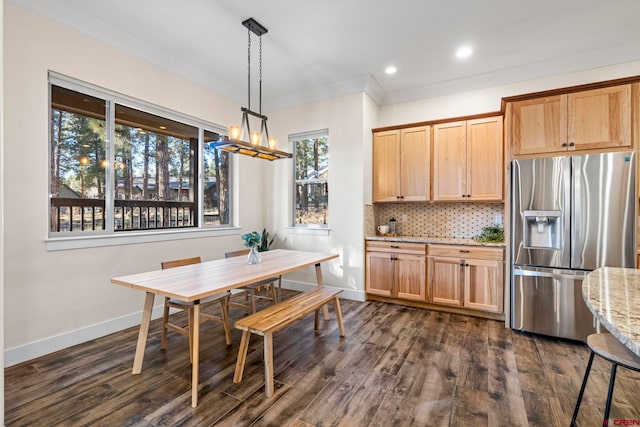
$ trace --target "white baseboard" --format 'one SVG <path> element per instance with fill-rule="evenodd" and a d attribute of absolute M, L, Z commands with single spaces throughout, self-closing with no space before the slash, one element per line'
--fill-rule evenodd
<path fill-rule="evenodd" d="M 57 335 L 8 349 L 4 353 L 4 366 L 8 367 L 20 363 L 57 351 L 94 339 L 135 326 L 139 326 L 142 315 L 142 310 L 131 314 Z M 301 291 L 313 289 L 316 285 L 310 283 L 282 280 L 282 288 Z M 362 302 L 366 300 L 366 295 L 363 291 L 344 289 L 341 298 L 353 300 Z M 163 305 L 159 305 L 153 308 L 152 319 L 160 318 L 163 313 Z"/>
<path fill-rule="evenodd" d="M 4 355 L 4 366 L 7 367 L 20 363 L 94 339 L 135 326 L 140 325 L 142 314 L 142 310 L 134 313 L 110 320 L 43 339 L 5 350 Z M 152 319 L 160 318 L 163 314 L 163 305 L 155 306 L 152 313 Z"/>

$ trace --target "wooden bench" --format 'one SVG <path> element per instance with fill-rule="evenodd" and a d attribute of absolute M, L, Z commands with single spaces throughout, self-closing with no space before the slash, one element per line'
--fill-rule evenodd
<path fill-rule="evenodd" d="M 251 332 L 264 337 L 265 390 L 266 397 L 271 397 L 274 392 L 273 349 L 272 335 L 297 320 L 315 311 L 315 329 L 319 329 L 319 310 L 324 306 L 333 301 L 341 337 L 345 336 L 338 296 L 342 290 L 325 287 L 318 288 L 302 293 L 235 322 L 235 327 L 243 330 L 233 382 L 238 384 L 242 379 L 248 348 Z"/>

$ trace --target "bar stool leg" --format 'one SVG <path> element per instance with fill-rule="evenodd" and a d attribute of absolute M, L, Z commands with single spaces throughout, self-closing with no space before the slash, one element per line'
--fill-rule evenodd
<path fill-rule="evenodd" d="M 608 392 L 605 408 L 604 416 L 603 421 L 603 426 L 607 426 L 608 424 L 609 415 L 612 401 L 613 390 L 614 390 L 615 379 L 617 368 L 617 363 L 612 363 L 611 373 Z"/>
<path fill-rule="evenodd" d="M 570 426 L 575 427 L 576 425 L 576 420 L 581 402 L 586 386 L 589 374 L 591 369 L 595 354 L 592 350 L 590 356 L 590 357 L 588 362 L 582 384 L 578 397 L 571 421 Z"/>

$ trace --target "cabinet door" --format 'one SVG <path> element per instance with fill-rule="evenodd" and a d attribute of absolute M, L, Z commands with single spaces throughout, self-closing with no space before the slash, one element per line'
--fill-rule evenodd
<path fill-rule="evenodd" d="M 569 149 L 593 149 L 631 146 L 631 85 L 617 86 L 574 93 L 568 95 L 568 119 L 569 123 L 568 134 Z"/>
<path fill-rule="evenodd" d="M 509 107 L 511 126 L 510 132 L 512 152 L 514 156 L 520 155 L 555 152 L 567 150 L 567 95 L 554 96 L 514 102 Z"/>
<path fill-rule="evenodd" d="M 500 313 L 503 311 L 503 263 L 499 261 L 468 259 L 465 260 L 464 295 L 464 306 L 467 308 Z"/>
<path fill-rule="evenodd" d="M 373 159 L 372 172 L 373 192 L 372 197 L 374 202 L 379 202 L 398 201 L 400 194 L 400 182 L 399 178 L 400 164 L 400 132 L 396 130 L 391 131 L 377 132 L 373 134 Z"/>
<path fill-rule="evenodd" d="M 392 259 L 393 254 L 381 252 L 368 252 L 366 256 L 366 292 L 377 295 L 390 297 L 393 293 L 394 289 L 393 285 L 395 280 L 395 263 Z"/>
<path fill-rule="evenodd" d="M 467 200 L 466 181 L 466 121 L 462 121 L 434 125 L 433 172 L 433 200 L 445 201 L 456 200 Z"/>
<path fill-rule="evenodd" d="M 400 196 L 403 201 L 428 201 L 430 197 L 430 126 L 424 126 L 422 127 L 410 128 L 401 130 L 400 159 Z"/>
<path fill-rule="evenodd" d="M 463 306 L 462 291 L 462 273 L 464 268 L 463 261 L 457 258 L 441 257 L 429 257 L 429 277 L 430 301 L 434 303 L 451 305 L 456 306 Z"/>
<path fill-rule="evenodd" d="M 503 181 L 504 171 L 503 148 L 503 122 L 502 117 L 493 117 L 467 121 L 467 186 L 468 200 L 487 201 L 503 200 Z"/>
<path fill-rule="evenodd" d="M 426 257 L 417 255 L 397 254 L 395 259 L 397 276 L 397 297 L 399 298 L 422 301 L 426 301 Z"/>

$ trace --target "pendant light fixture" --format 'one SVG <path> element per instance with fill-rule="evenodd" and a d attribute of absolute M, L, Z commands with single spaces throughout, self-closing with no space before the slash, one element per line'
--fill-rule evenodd
<path fill-rule="evenodd" d="M 241 23 L 248 29 L 248 102 L 247 107 L 241 107 L 242 117 L 241 126 L 229 126 L 229 136 L 221 136 L 219 141 L 211 143 L 211 147 L 218 148 L 232 152 L 270 160 L 291 158 L 293 154 L 277 150 L 277 139 L 269 136 L 267 124 L 267 116 L 262 114 L 262 35 L 269 31 L 254 19 L 250 18 Z M 251 41 L 252 33 L 259 37 L 259 108 L 258 112 L 251 110 Z M 249 116 L 258 118 L 261 124 L 259 132 L 251 132 Z"/>

